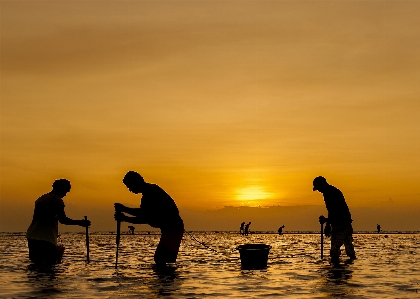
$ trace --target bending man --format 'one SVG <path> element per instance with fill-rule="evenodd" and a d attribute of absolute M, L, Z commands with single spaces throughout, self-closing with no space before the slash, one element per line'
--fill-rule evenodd
<path fill-rule="evenodd" d="M 161 238 L 156 250 L 154 257 L 155 262 L 158 266 L 162 266 L 168 263 L 172 263 L 176 262 L 180 244 L 184 233 L 184 225 L 179 213 L 178 209 L 173 199 L 161 188 L 158 185 L 146 183 L 143 178 L 139 173 L 130 170 L 124 177 L 123 182 L 130 191 L 135 194 L 142 193 L 140 208 L 129 208 L 119 203 L 115 203 L 115 219 L 134 224 L 147 224 L 156 228 L 160 228 L 161 232 Z M 131 215 L 127 217 L 124 213 Z"/>
<path fill-rule="evenodd" d="M 328 211 L 328 219 L 321 215 L 319 220 L 321 224 L 326 223 L 325 235 L 327 236 L 331 233 L 331 246 L 330 253 L 331 261 L 335 263 L 339 261 L 340 251 L 340 247 L 344 244 L 347 255 L 352 259 L 356 259 L 353 243 L 352 233 L 353 233 L 351 214 L 341 191 L 335 187 L 327 183 L 326 178 L 319 176 L 313 180 L 313 191 L 318 191 L 323 194 L 326 207 Z"/>
<path fill-rule="evenodd" d="M 65 205 L 62 198 L 70 191 L 71 187 L 70 182 L 65 179 L 59 179 L 54 182 L 52 191 L 41 196 L 35 202 L 35 207 L 32 222 L 28 228 L 26 236 L 28 241 L 29 253 L 30 259 L 35 263 L 43 263 L 52 264 L 60 262 L 62 253 L 57 247 L 58 227 L 58 220 L 61 224 L 68 225 L 77 225 L 85 227 L 90 226 L 91 222 L 88 220 L 74 220 L 67 217 L 64 210 Z"/>

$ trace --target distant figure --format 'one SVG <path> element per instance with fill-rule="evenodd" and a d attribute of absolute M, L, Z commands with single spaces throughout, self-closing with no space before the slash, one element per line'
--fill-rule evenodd
<path fill-rule="evenodd" d="M 380 233 L 381 229 L 381 227 L 378 223 L 377 225 L 377 233 Z"/>
<path fill-rule="evenodd" d="M 249 232 L 249 227 L 251 224 L 251 222 L 250 222 L 246 224 L 245 227 L 244 231 L 244 235 L 248 236 Z"/>
<path fill-rule="evenodd" d="M 285 226 L 283 224 L 280 228 L 279 226 L 278 233 L 280 235 L 282 235 L 282 231 Z"/>
<path fill-rule="evenodd" d="M 240 231 L 239 231 L 241 235 L 244 235 L 244 228 L 245 222 L 242 222 L 240 226 Z"/>
<path fill-rule="evenodd" d="M 167 263 L 172 263 L 176 262 L 177 257 L 184 230 L 184 224 L 181 218 L 177 207 L 173 199 L 161 188 L 158 185 L 146 183 L 143 178 L 139 173 L 130 170 L 124 177 L 123 182 L 130 191 L 135 194 L 142 193 L 141 203 L 139 208 L 129 208 L 119 203 L 115 203 L 115 212 L 114 219 L 134 224 L 148 224 L 153 227 L 161 229 L 161 238 L 154 255 L 154 259 L 157 266 L 163 266 Z M 126 216 L 124 213 L 134 216 L 135 217 Z"/>
<path fill-rule="evenodd" d="M 58 228 L 58 222 L 65 225 L 78 225 L 84 227 L 90 226 L 91 222 L 88 220 L 74 220 L 67 217 L 64 210 L 65 206 L 62 198 L 70 191 L 71 187 L 70 182 L 65 179 L 55 180 L 52 186 L 52 191 L 43 195 L 36 200 L 33 217 L 32 221 L 27 231 L 26 236 L 28 241 L 29 253 L 29 257 L 33 263 L 55 264 L 60 262 L 63 252 L 64 251 L 57 246 Z"/>
<path fill-rule="evenodd" d="M 341 191 L 335 187 L 327 183 L 326 178 L 319 176 L 313 180 L 313 191 L 318 191 L 323 194 L 326 207 L 328 211 L 328 219 L 320 215 L 320 223 L 322 224 L 326 222 L 325 233 L 326 236 L 331 236 L 331 248 L 330 253 L 331 261 L 335 263 L 339 261 L 340 251 L 340 247 L 344 244 L 347 255 L 352 259 L 356 259 L 353 243 L 352 233 L 353 233 L 351 214 Z"/>
<path fill-rule="evenodd" d="M 130 234 L 134 235 L 135 227 L 133 226 L 128 226 Z"/>

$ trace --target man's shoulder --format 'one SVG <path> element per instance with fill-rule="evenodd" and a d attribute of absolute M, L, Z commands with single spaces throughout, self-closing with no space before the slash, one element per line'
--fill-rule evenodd
<path fill-rule="evenodd" d="M 56 195 L 50 192 L 51 193 L 47 193 L 40 196 L 40 197 L 36 200 L 41 202 L 44 201 L 48 201 L 53 202 L 51 201 L 58 202 L 63 202 L 63 199 Z"/>
<path fill-rule="evenodd" d="M 159 190 L 160 188 L 160 190 L 163 189 L 156 184 L 149 183 L 145 183 L 144 186 L 145 189 L 148 190 Z"/>
<path fill-rule="evenodd" d="M 145 189 L 144 187 L 143 197 L 149 197 L 170 199 L 173 201 L 172 197 L 162 188 L 156 184 L 145 183 Z"/>
<path fill-rule="evenodd" d="M 56 206 L 65 206 L 63 199 L 56 195 L 50 192 L 42 195 L 36 200 L 36 204 L 40 204 L 43 205 L 45 204 L 49 206 L 53 205 Z"/>
<path fill-rule="evenodd" d="M 165 191 L 159 186 L 157 184 L 145 183 L 144 187 L 144 191 L 143 194 L 152 193 L 156 194 L 157 193 L 165 193 Z"/>
<path fill-rule="evenodd" d="M 329 185 L 328 189 L 331 193 L 332 192 L 342 193 L 338 188 L 332 185 Z"/>
<path fill-rule="evenodd" d="M 330 198 L 339 199 L 345 200 L 344 197 L 343 193 L 337 187 L 330 185 L 327 192 L 326 192 L 328 197 Z"/>

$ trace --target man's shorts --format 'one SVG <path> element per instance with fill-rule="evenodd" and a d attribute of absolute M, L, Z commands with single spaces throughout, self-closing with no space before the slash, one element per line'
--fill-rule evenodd
<path fill-rule="evenodd" d="M 160 265 L 168 263 L 172 263 L 176 262 L 177 257 L 179 249 L 182 239 L 184 231 L 184 226 L 182 222 L 174 227 L 169 228 L 161 229 L 161 238 L 156 250 L 154 257 L 156 264 Z"/>
<path fill-rule="evenodd" d="M 30 260 L 35 263 L 55 264 L 60 262 L 64 251 L 64 247 L 57 246 L 47 241 L 40 240 L 28 239 L 29 255 Z"/>

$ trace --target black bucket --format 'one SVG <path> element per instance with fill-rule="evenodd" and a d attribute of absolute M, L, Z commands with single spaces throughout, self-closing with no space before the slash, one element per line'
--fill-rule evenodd
<path fill-rule="evenodd" d="M 240 255 L 242 269 L 263 269 L 267 267 L 268 256 L 271 246 L 264 244 L 245 244 L 237 247 L 239 251 Z"/>

